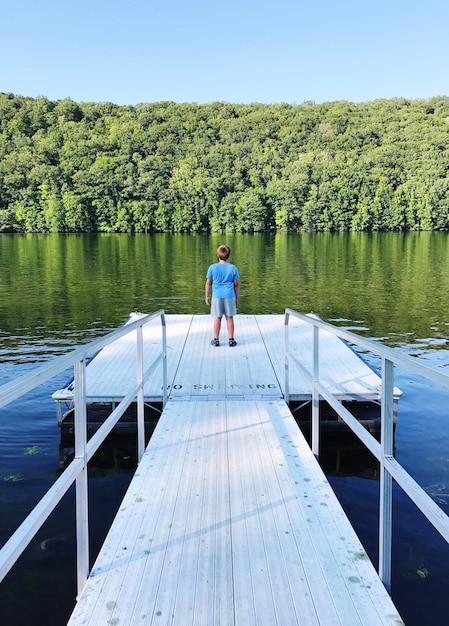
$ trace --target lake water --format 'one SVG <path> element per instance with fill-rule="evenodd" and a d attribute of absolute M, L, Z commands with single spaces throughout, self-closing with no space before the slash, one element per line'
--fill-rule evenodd
<path fill-rule="evenodd" d="M 48 360 L 121 324 L 132 311 L 150 312 L 162 308 L 168 313 L 205 313 L 204 292 L 205 273 L 219 243 L 227 243 L 241 275 L 240 313 L 282 313 L 287 306 L 301 312 L 316 312 L 326 320 L 443 368 L 449 366 L 449 235 L 443 233 L 303 234 L 204 236 L 174 235 L 0 235 L 0 385 Z M 66 383 L 67 373 L 62 375 L 0 411 L 0 540 L 3 544 L 58 475 L 62 447 L 51 394 Z M 44 623 L 48 626 L 65 624 L 73 606 L 75 593 L 74 494 L 69 492 L 0 587 L 0 624 L 7 626 Z M 449 548 L 401 492 L 394 490 L 393 598 L 407 625 L 440 625 L 448 611 Z M 395 384 L 403 390 L 395 439 L 396 457 L 449 514 L 449 393 L 407 372 L 396 370 Z M 349 440 L 331 442 L 323 451 L 323 463 L 331 483 L 374 563 L 377 558 L 378 479 L 376 463 Z M 98 457 L 90 477 L 92 553 L 98 549 L 129 482 L 134 462 L 128 449 L 115 447 L 112 456 Z M 367 356 L 376 368 L 375 357 Z"/>

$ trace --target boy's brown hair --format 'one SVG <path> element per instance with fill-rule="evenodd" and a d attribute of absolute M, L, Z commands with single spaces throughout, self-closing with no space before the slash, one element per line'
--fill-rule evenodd
<path fill-rule="evenodd" d="M 230 249 L 228 246 L 224 245 L 220 245 L 217 249 L 217 255 L 220 260 L 226 260 L 229 258 L 230 254 Z"/>

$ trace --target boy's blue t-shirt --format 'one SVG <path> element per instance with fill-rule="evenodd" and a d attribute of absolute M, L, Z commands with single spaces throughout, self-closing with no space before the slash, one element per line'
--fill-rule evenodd
<path fill-rule="evenodd" d="M 210 265 L 207 272 L 207 278 L 212 280 L 212 285 L 213 297 L 218 298 L 235 298 L 234 280 L 239 279 L 239 274 L 236 266 L 230 263 L 223 263 L 217 262 L 217 263 Z"/>

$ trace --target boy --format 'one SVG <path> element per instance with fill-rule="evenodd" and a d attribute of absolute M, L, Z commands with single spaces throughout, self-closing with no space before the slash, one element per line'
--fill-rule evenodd
<path fill-rule="evenodd" d="M 239 284 L 239 274 L 236 266 L 228 262 L 230 254 L 230 248 L 225 245 L 220 245 L 217 249 L 218 262 L 209 266 L 207 273 L 207 277 L 205 287 L 205 301 L 208 306 L 212 287 L 212 296 L 211 313 L 214 317 L 213 325 L 214 337 L 211 341 L 211 345 L 218 347 L 222 316 L 225 315 L 229 339 L 229 346 L 234 347 L 237 343 L 234 338 L 234 322 L 233 317 L 236 313 L 236 307 L 238 306 Z"/>

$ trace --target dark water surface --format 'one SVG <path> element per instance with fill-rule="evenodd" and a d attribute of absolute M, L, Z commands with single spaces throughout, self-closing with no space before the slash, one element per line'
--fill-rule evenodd
<path fill-rule="evenodd" d="M 0 235 L 0 385 L 63 353 L 121 324 L 131 311 L 150 312 L 162 308 L 168 313 L 208 312 L 203 300 L 205 272 L 214 259 L 216 246 L 225 242 L 232 248 L 231 259 L 241 271 L 240 313 L 282 313 L 287 306 L 302 312 L 314 311 L 329 321 L 446 369 L 449 363 L 449 236 L 444 233 L 373 234 L 332 234 L 195 236 L 179 235 Z M 52 392 L 64 385 L 70 373 L 65 373 L 0 411 L 0 544 L 8 538 L 57 477 L 62 451 Z M 69 492 L 0 586 L 0 623 L 5 626 L 34 624 L 64 625 L 75 601 L 75 567 L 74 494 Z M 393 598 L 407 625 L 440 625 L 448 612 L 449 548 L 399 489 L 394 491 Z M 397 459 L 449 514 L 449 393 L 407 372 L 396 369 L 395 384 L 403 390 L 395 439 Z M 376 463 L 350 441 L 334 441 L 323 449 L 323 463 L 332 485 L 373 561 L 377 562 L 378 473 Z M 90 479 L 92 557 L 98 549 L 130 480 L 134 459 L 128 448 L 115 447 L 112 456 L 99 457 L 92 465 Z M 377 368 L 375 357 L 367 356 Z"/>

